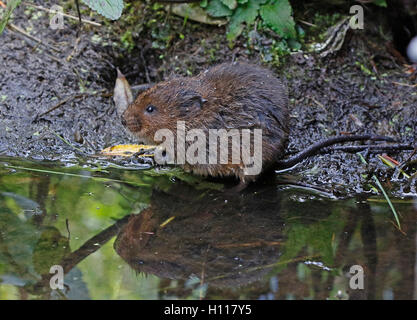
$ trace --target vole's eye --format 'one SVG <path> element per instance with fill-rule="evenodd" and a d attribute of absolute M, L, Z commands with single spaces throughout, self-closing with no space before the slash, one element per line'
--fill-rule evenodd
<path fill-rule="evenodd" d="M 146 109 L 146 110 L 147 113 L 151 113 L 155 111 L 156 107 L 152 105 L 148 105 Z"/>

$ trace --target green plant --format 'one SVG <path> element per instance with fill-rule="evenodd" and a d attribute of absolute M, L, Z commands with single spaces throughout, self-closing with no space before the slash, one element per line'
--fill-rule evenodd
<path fill-rule="evenodd" d="M 200 5 L 210 17 L 217 18 L 227 18 L 229 22 L 227 33 L 227 39 L 231 41 L 235 40 L 242 32 L 245 27 L 253 26 L 259 17 L 264 25 L 271 29 L 281 37 L 287 39 L 292 39 L 296 38 L 295 23 L 292 16 L 292 8 L 288 0 L 202 0 Z M 123 0 L 83 0 L 89 7 L 106 17 L 115 20 L 119 18 L 123 9 Z"/>
<path fill-rule="evenodd" d="M 292 15 L 292 8 L 288 0 L 202 0 L 199 5 L 206 10 L 208 15 L 215 18 L 225 17 L 229 19 L 229 24 L 227 36 L 229 40 L 233 40 L 243 32 L 244 24 L 248 26 L 253 25 L 256 19 L 260 17 L 265 25 L 269 27 L 281 37 L 289 39 L 296 37 L 295 24 Z M 123 0 L 83 0 L 90 8 L 110 19 L 115 20 L 120 17 L 124 6 Z M 374 0 L 373 3 L 378 6 L 387 7 L 386 0 Z"/>
<path fill-rule="evenodd" d="M 374 0 L 373 3 L 378 6 L 384 7 L 388 7 L 387 6 L 386 0 Z"/>
<path fill-rule="evenodd" d="M 12 13 L 16 7 L 20 4 L 21 0 L 10 0 L 7 2 L 7 6 L 2 18 L 0 22 L 0 34 L 2 33 Z"/>
<path fill-rule="evenodd" d="M 100 14 L 110 19 L 115 20 L 119 19 L 123 10 L 124 6 L 124 4 L 123 0 L 83 0 L 83 2 L 89 6 L 92 10 L 96 11 Z"/>
<path fill-rule="evenodd" d="M 207 14 L 213 17 L 225 17 L 229 19 L 227 37 L 229 41 L 235 40 L 242 32 L 246 25 L 248 27 L 254 24 L 256 20 L 260 17 L 264 25 L 270 28 L 281 37 L 287 39 L 296 37 L 295 24 L 292 15 L 292 8 L 288 0 L 205 0 L 199 5 L 206 9 Z"/>

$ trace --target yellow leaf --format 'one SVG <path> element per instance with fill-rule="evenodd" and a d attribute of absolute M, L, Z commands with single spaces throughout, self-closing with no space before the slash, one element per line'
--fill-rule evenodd
<path fill-rule="evenodd" d="M 142 151 L 147 150 L 151 150 L 155 149 L 156 146 L 148 145 L 142 145 L 131 144 L 127 145 L 117 145 L 103 149 L 100 153 L 107 156 L 125 156 L 127 157 Z M 152 154 L 141 154 L 141 156 L 147 157 L 151 157 L 154 155 Z"/>
<path fill-rule="evenodd" d="M 171 217 L 166 220 L 161 224 L 160 225 L 161 228 L 165 227 L 166 225 L 174 219 L 175 219 L 175 216 L 173 216 Z"/>

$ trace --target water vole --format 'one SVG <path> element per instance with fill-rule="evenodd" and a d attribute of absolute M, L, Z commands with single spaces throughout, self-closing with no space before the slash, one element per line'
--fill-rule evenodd
<path fill-rule="evenodd" d="M 200 129 L 208 136 L 210 129 L 252 129 L 262 129 L 262 168 L 266 168 L 276 160 L 282 157 L 289 131 L 288 95 L 285 86 L 269 70 L 245 63 L 229 64 L 224 63 L 214 67 L 194 77 L 174 79 L 159 83 L 141 94 L 131 103 L 122 116 L 122 121 L 137 138 L 148 144 L 159 144 L 154 139 L 157 130 L 162 129 L 171 130 L 177 139 L 177 121 L 183 121 L 187 132 L 193 129 Z M 188 171 L 202 175 L 219 176 L 235 176 L 245 182 L 255 179 L 256 175 L 248 175 L 244 173 L 244 163 L 232 161 L 233 147 L 229 145 L 229 151 L 227 163 L 207 164 L 195 164 L 185 163 L 184 168 Z M 253 136 L 249 145 L 253 147 L 254 143 Z"/>
<path fill-rule="evenodd" d="M 226 148 L 228 152 L 226 161 L 218 161 L 217 154 L 222 145 L 216 147 L 216 163 L 208 162 L 211 150 L 207 139 L 199 147 L 207 147 L 203 156 L 205 163 L 193 161 L 177 162 L 187 171 L 206 176 L 234 176 L 240 179 L 242 185 L 257 178 L 262 171 L 274 165 L 289 167 L 333 144 L 349 141 L 378 140 L 394 141 L 390 138 L 370 135 L 351 135 L 337 136 L 318 142 L 291 158 L 282 160 L 289 132 L 289 119 L 288 96 L 286 88 L 280 80 L 270 71 L 261 67 L 244 63 L 229 64 L 225 63 L 211 68 L 194 77 L 178 78 L 159 83 L 142 93 L 131 103 L 132 99 L 115 96 L 116 105 L 128 106 L 122 116 L 122 122 L 139 140 L 148 144 L 160 144 L 161 140 L 155 141 L 155 134 L 162 129 L 172 132 L 174 139 L 179 140 L 177 124 L 182 123 L 188 133 L 197 128 L 207 137 L 212 129 L 238 130 L 229 137 L 232 141 L 234 136 L 238 136 L 243 145 L 236 147 L 230 143 Z M 260 144 L 262 148 L 259 157 L 261 171 L 248 174 L 247 167 L 248 162 L 242 160 L 236 161 L 233 157 L 234 151 L 243 156 L 244 152 L 250 150 L 251 155 L 257 156 L 256 148 Z M 254 135 L 249 139 L 249 143 L 244 145 L 243 132 L 248 129 L 254 131 L 258 128 L 262 133 L 262 137 L 258 144 Z M 185 141 L 186 146 L 193 145 L 196 134 L 193 139 Z M 202 151 L 194 147 L 193 152 Z M 175 155 L 179 149 L 175 146 Z M 118 99 L 125 102 L 117 103 Z"/>

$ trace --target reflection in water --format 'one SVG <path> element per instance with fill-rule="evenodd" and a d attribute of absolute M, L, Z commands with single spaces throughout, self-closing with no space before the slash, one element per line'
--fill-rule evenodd
<path fill-rule="evenodd" d="M 371 207 L 365 199 L 357 199 L 356 204 L 351 204 L 344 210 L 338 207 L 337 201 L 323 201 L 314 196 L 299 195 L 294 191 L 285 193 L 270 187 L 248 190 L 244 194 L 236 195 L 218 193 L 200 194 L 186 186 L 177 185 L 173 193 L 153 191 L 150 206 L 138 215 L 132 215 L 118 236 L 115 245 L 116 252 L 137 271 L 172 280 L 185 280 L 194 278 L 196 283 L 208 285 L 209 289 L 222 288 L 236 289 L 253 286 L 255 295 L 260 288 L 268 293 L 267 297 L 280 298 L 302 298 L 308 296 L 314 291 L 313 297 L 319 299 L 333 298 L 370 299 L 387 297 L 386 291 L 391 291 L 394 298 L 413 299 L 414 283 L 415 243 L 409 240 L 415 236 L 415 214 L 406 215 L 403 232 L 389 233 L 395 239 L 392 250 L 399 251 L 400 259 L 394 262 L 384 249 L 378 252 L 377 231 Z M 352 265 L 359 265 L 364 269 L 365 283 L 363 290 L 349 289 L 350 269 Z M 377 283 L 377 279 L 389 277 L 397 271 L 401 272 L 400 281 L 394 290 L 384 283 Z M 286 288 L 278 293 L 271 289 L 271 281 L 279 281 L 280 288 Z M 305 282 L 305 272 L 310 272 L 312 284 Z M 381 242 L 381 247 L 391 246 L 389 242 Z M 378 254 L 382 262 L 378 269 Z M 306 265 L 312 266 L 309 270 L 304 270 Z M 389 222 L 385 219 L 385 229 Z M 388 285 L 393 282 L 387 278 Z M 397 247 L 396 243 L 405 244 Z"/>
<path fill-rule="evenodd" d="M 103 181 L 73 176 L 52 175 L 40 172 L 12 171 L 0 171 L 0 298 L 88 298 L 99 299 L 138 298 L 142 299 L 173 298 L 276 299 L 417 299 L 416 227 L 417 205 L 410 199 L 392 199 L 401 217 L 401 231 L 397 228 L 389 208 L 383 198 L 371 198 L 367 195 L 345 200 L 331 200 L 313 192 L 292 188 L 279 188 L 275 185 L 253 186 L 240 194 L 223 193 L 203 186 L 199 191 L 189 184 L 198 185 L 191 180 L 185 183 L 166 175 L 124 172 L 118 175 L 113 171 L 114 180 Z M 65 290 L 59 293 L 49 288 L 49 267 L 56 264 L 62 265 L 65 272 Z M 353 290 L 348 286 L 352 276 L 349 272 L 352 265 L 360 265 L 364 271 L 364 290 Z M 121 181 L 135 182 L 136 186 Z M 129 266 L 138 272 L 133 274 Z"/>
<path fill-rule="evenodd" d="M 225 195 L 221 193 L 200 194 L 186 186 L 175 189 L 175 195 L 160 191 L 153 191 L 150 206 L 138 215 L 133 215 L 116 240 L 115 247 L 119 255 L 135 269 L 141 272 L 151 273 L 163 278 L 184 280 L 195 277 L 206 283 L 222 287 L 233 287 L 247 285 L 266 276 L 271 271 L 271 267 L 279 258 L 283 241 L 283 231 L 285 222 L 281 215 L 280 194 L 273 189 L 258 194 L 234 195 Z"/>

